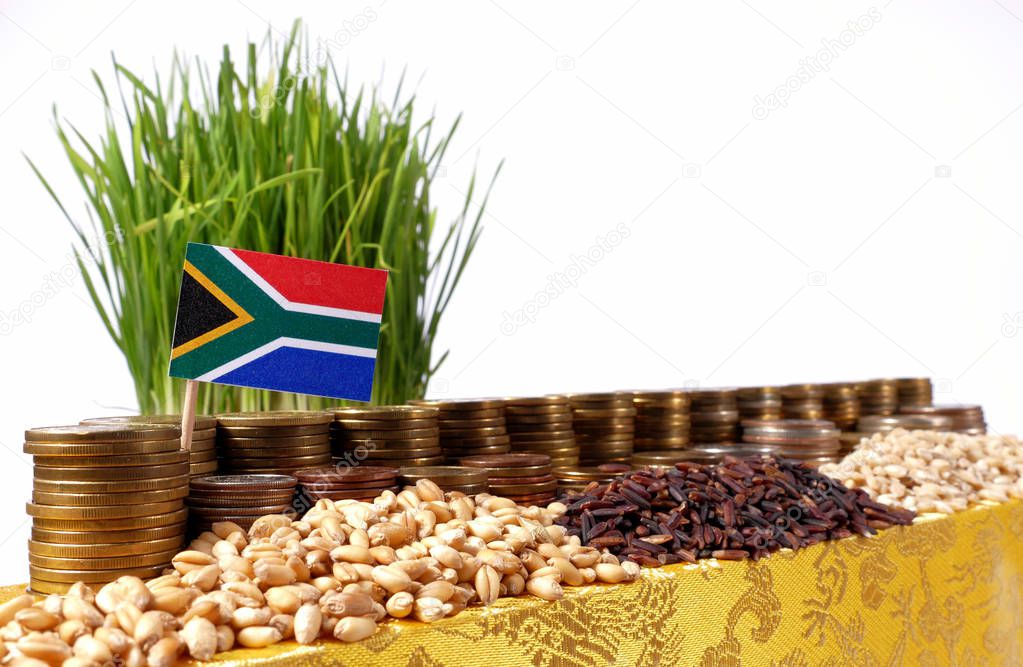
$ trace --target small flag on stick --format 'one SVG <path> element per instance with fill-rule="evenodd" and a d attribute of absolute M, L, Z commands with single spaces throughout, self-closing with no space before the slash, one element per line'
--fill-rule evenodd
<path fill-rule="evenodd" d="M 387 276 L 384 271 L 189 242 L 186 252 L 171 354 L 170 376 L 192 380 L 363 401 L 370 401 Z"/>

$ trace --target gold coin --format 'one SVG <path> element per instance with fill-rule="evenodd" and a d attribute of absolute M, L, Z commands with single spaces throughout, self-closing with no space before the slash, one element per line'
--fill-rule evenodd
<path fill-rule="evenodd" d="M 343 440 L 352 439 L 392 439 L 399 440 L 425 438 L 433 438 L 438 437 L 440 430 L 435 426 L 428 428 L 385 430 L 372 430 L 346 431 L 335 427 L 332 431 L 332 435 L 337 439 Z"/>
<path fill-rule="evenodd" d="M 409 404 L 418 406 L 438 408 L 441 412 L 448 411 L 472 411 L 488 409 L 501 408 L 504 406 L 504 400 L 499 398 L 493 399 L 481 398 L 483 399 L 459 399 L 437 400 L 415 400 L 409 401 Z"/>
<path fill-rule="evenodd" d="M 365 460 L 375 461 L 390 460 L 400 461 L 406 459 L 440 456 L 444 453 L 440 447 L 418 450 L 400 450 L 396 451 L 378 450 L 369 451 L 365 456 Z"/>
<path fill-rule="evenodd" d="M 80 557 L 56 557 L 33 554 L 30 549 L 29 559 L 30 565 L 62 571 L 71 570 L 101 571 L 105 570 L 169 565 L 171 560 L 178 552 L 178 546 L 167 550 L 146 554 L 88 558 Z"/>
<path fill-rule="evenodd" d="M 218 445 L 222 447 L 228 447 L 236 449 L 251 448 L 295 447 L 314 445 L 329 442 L 329 435 L 326 431 L 320 434 L 266 438 L 260 437 L 248 437 L 222 436 L 218 439 Z"/>
<path fill-rule="evenodd" d="M 94 481 L 33 479 L 33 490 L 61 493 L 122 493 L 142 491 L 150 491 L 186 487 L 189 480 L 188 476 L 176 475 L 175 476 L 132 480 L 106 480 Z"/>
<path fill-rule="evenodd" d="M 102 456 L 133 455 L 167 453 L 180 450 L 181 442 L 179 436 L 171 439 L 133 442 L 127 441 L 108 443 L 48 443 L 26 442 L 23 449 L 25 453 L 33 455 L 54 457 Z"/>
<path fill-rule="evenodd" d="M 180 437 L 180 428 L 172 426 L 161 426 L 101 424 L 90 424 L 35 428 L 25 431 L 25 442 L 67 443 L 95 443 L 152 440 L 163 440 Z"/>
<path fill-rule="evenodd" d="M 232 467 L 272 467 L 290 465 L 305 465 L 310 466 L 329 461 L 331 456 L 328 448 L 319 453 L 311 455 L 291 456 L 283 456 L 264 458 L 226 456 L 222 460 L 225 466 Z"/>
<path fill-rule="evenodd" d="M 318 455 L 330 451 L 330 443 L 325 441 L 314 445 L 264 448 L 235 448 L 228 446 L 222 447 L 219 454 L 224 459 L 248 458 L 289 458 Z"/>
<path fill-rule="evenodd" d="M 462 428 L 440 428 L 441 437 L 445 439 L 450 438 L 455 438 L 499 436 L 506 435 L 507 431 L 504 425 L 498 426 Z"/>
<path fill-rule="evenodd" d="M 33 526 L 31 530 L 31 539 L 39 542 L 66 545 L 97 546 L 96 545 L 145 543 L 150 541 L 177 538 L 182 539 L 186 529 L 182 522 L 174 525 L 145 529 L 138 529 L 114 531 L 77 531 L 44 529 Z"/>
<path fill-rule="evenodd" d="M 360 447 L 368 449 L 379 448 L 383 448 L 395 450 L 400 449 L 406 449 L 410 450 L 441 446 L 439 437 L 433 437 L 431 438 L 424 438 L 393 440 L 385 439 L 353 439 L 337 440 L 334 447 L 346 450 L 354 450 Z"/>
<path fill-rule="evenodd" d="M 349 419 L 364 420 L 394 420 L 425 419 L 437 417 L 439 411 L 435 408 L 406 405 L 404 406 L 385 406 L 340 408 L 333 411 L 335 420 L 344 421 Z"/>
<path fill-rule="evenodd" d="M 503 399 L 506 409 L 515 408 L 515 409 L 524 408 L 543 407 L 553 405 L 568 405 L 568 397 L 564 395 L 554 394 L 549 395 L 534 397 L 509 397 Z"/>
<path fill-rule="evenodd" d="M 400 468 L 399 482 L 403 484 L 413 483 L 421 479 L 430 479 L 439 485 L 443 483 L 460 485 L 477 484 L 486 484 L 488 477 L 487 469 L 474 468 L 466 466 L 425 466 L 415 467 L 409 466 Z"/>
<path fill-rule="evenodd" d="M 184 522 L 188 516 L 185 508 L 162 515 L 106 519 L 76 519 L 34 518 L 33 527 L 52 531 L 97 532 L 127 530 L 135 530 L 176 525 Z"/>
<path fill-rule="evenodd" d="M 445 462 L 443 456 L 435 456 L 431 457 L 413 458 L 400 461 L 395 461 L 394 463 L 399 463 L 406 466 L 415 467 L 438 466 Z"/>
<path fill-rule="evenodd" d="M 141 503 L 121 505 L 97 506 L 76 506 L 42 505 L 31 503 L 26 503 L 27 514 L 35 518 L 58 519 L 94 519 L 121 518 L 151 516 L 179 510 L 184 507 L 184 502 L 181 498 L 168 501 L 153 503 Z"/>
<path fill-rule="evenodd" d="M 189 473 L 191 476 L 208 474 L 216 472 L 218 470 L 219 462 L 215 459 L 215 460 L 198 463 L 190 463 L 189 468 Z"/>
<path fill-rule="evenodd" d="M 339 418 L 331 426 L 332 430 L 345 431 L 386 430 L 407 430 L 437 427 L 438 419 L 432 418 L 392 420 Z"/>
<path fill-rule="evenodd" d="M 79 507 L 91 507 L 109 505 L 119 505 L 137 503 L 145 503 L 164 502 L 183 498 L 188 495 L 188 488 L 184 484 L 176 488 L 142 492 L 116 493 L 67 493 L 34 491 L 32 495 L 33 502 L 43 505 L 59 505 Z"/>
<path fill-rule="evenodd" d="M 217 453 L 213 450 L 205 452 L 190 452 L 189 459 L 189 463 L 193 465 L 217 460 Z"/>
<path fill-rule="evenodd" d="M 182 426 L 182 416 L 173 414 L 160 414 L 158 415 L 128 415 L 88 418 L 79 422 L 83 425 L 94 424 L 141 425 Z M 195 433 L 216 428 L 217 420 L 214 416 L 196 414 L 193 427 Z"/>
<path fill-rule="evenodd" d="M 29 553 L 38 556 L 67 559 L 80 558 L 100 558 L 134 556 L 180 550 L 183 542 L 182 536 L 178 535 L 163 539 L 144 541 L 108 544 L 71 545 L 65 544 L 41 542 L 32 540 L 28 541 Z"/>
<path fill-rule="evenodd" d="M 169 564 L 169 558 L 167 563 L 154 566 L 120 569 L 96 570 L 63 570 L 30 565 L 30 577 L 33 590 L 42 592 L 36 584 L 36 580 L 54 583 L 72 583 L 80 581 L 90 584 L 104 584 L 117 579 L 122 576 L 134 576 L 144 579 L 152 578 L 161 574 L 162 570 Z"/>
<path fill-rule="evenodd" d="M 268 427 L 305 426 L 317 424 L 327 424 L 333 421 L 333 416 L 330 412 L 312 411 L 268 411 L 264 412 L 234 413 L 217 414 L 218 426 L 229 427 L 239 426 L 250 427 Z"/>
<path fill-rule="evenodd" d="M 189 457 L 188 452 L 180 450 L 170 452 L 139 455 L 83 456 L 78 457 L 56 456 L 34 456 L 34 463 L 36 468 L 45 467 L 50 468 L 63 466 L 77 468 L 115 468 L 166 465 L 187 462 Z"/>
<path fill-rule="evenodd" d="M 318 424 L 310 424 L 312 425 L 275 427 L 271 426 L 262 427 L 258 426 L 251 427 L 237 426 L 220 426 L 217 430 L 218 437 L 245 438 L 271 438 L 322 435 L 328 432 L 330 425 Z"/>
<path fill-rule="evenodd" d="M 177 476 L 187 474 L 188 466 L 187 462 L 163 465 L 114 468 L 41 467 L 36 465 L 34 471 L 35 480 L 64 481 L 70 480 L 77 481 L 129 481 Z"/>

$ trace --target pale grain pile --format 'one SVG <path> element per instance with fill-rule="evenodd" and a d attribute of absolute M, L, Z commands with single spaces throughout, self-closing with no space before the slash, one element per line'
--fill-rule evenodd
<path fill-rule="evenodd" d="M 920 512 L 954 513 L 980 501 L 1005 501 L 1011 498 L 1023 498 L 1023 447 L 1017 437 L 992 435 L 971 436 L 958 433 L 896 429 L 886 434 L 876 434 L 869 439 L 864 439 L 841 463 L 821 465 L 820 472 L 843 481 L 847 487 L 862 487 L 879 502 Z"/>
<path fill-rule="evenodd" d="M 231 522 L 216 524 L 173 559 L 173 572 L 147 582 L 128 576 L 94 591 L 79 582 L 65 595 L 52 595 L 39 601 L 27 594 L 0 605 L 0 657 L 7 664 L 74 667 L 113 663 L 130 667 L 169 665 L 187 656 L 202 660 L 237 646 L 263 647 L 289 638 L 303 644 L 330 637 L 349 642 L 370 637 L 385 618 L 412 618 L 429 623 L 458 613 L 470 604 L 490 605 L 500 597 L 529 593 L 545 600 L 561 599 L 564 585 L 631 582 L 639 576 L 639 566 L 582 545 L 553 522 L 566 508 L 557 502 L 545 508 L 518 506 L 508 499 L 482 494 L 473 498 L 443 493 L 434 483 L 424 480 L 396 495 L 388 491 L 371 503 L 321 500 L 298 522 L 277 514 L 259 519 L 247 533 Z"/>

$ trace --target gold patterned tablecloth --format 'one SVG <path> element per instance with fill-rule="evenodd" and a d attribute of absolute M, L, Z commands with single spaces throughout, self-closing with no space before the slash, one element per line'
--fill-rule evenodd
<path fill-rule="evenodd" d="M 819 665 L 1023 665 L 1023 502 L 1013 501 L 889 530 L 871 538 L 853 538 L 817 545 L 796 553 L 783 551 L 757 563 L 706 561 L 699 566 L 674 566 L 645 570 L 641 583 L 572 588 L 562 601 L 550 604 L 527 598 L 503 600 L 489 609 L 473 609 L 433 625 L 402 621 L 384 624 L 374 637 L 357 644 L 324 643 L 306 648 L 292 644 L 223 654 L 218 665 L 315 665 L 431 667 L 527 665 L 566 667 L 601 665 L 776 665 L 780 667 Z M 23 590 L 22 586 L 0 590 L 0 601 Z"/>

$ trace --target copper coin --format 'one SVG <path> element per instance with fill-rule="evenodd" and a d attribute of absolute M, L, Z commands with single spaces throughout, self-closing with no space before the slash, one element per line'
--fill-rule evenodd
<path fill-rule="evenodd" d="M 314 500 L 323 499 L 338 500 L 353 499 L 366 502 L 370 502 L 386 490 L 398 493 L 400 490 L 398 486 L 391 486 L 387 487 L 381 487 L 374 489 L 348 489 L 326 490 L 309 490 L 309 497 Z"/>
<path fill-rule="evenodd" d="M 297 479 L 291 475 L 268 474 L 244 474 L 242 475 L 219 475 L 194 478 L 189 483 L 190 489 L 203 490 L 238 490 L 242 489 L 249 490 L 260 490 L 293 489 L 297 483 Z"/>
<path fill-rule="evenodd" d="M 397 476 L 384 479 L 362 482 L 338 482 L 334 481 L 314 482 L 302 482 L 301 486 L 305 489 L 318 492 L 325 491 L 351 489 L 380 489 L 389 487 L 394 485 Z"/>
<path fill-rule="evenodd" d="M 518 505 L 527 507 L 532 506 L 544 506 L 548 505 L 556 500 L 555 493 L 540 493 L 523 496 L 517 496 L 511 499 L 515 501 Z"/>
<path fill-rule="evenodd" d="M 572 440 L 577 436 L 576 432 L 571 429 L 561 429 L 552 431 L 536 432 L 519 432 L 510 434 L 510 438 L 516 442 L 545 441 L 557 441 Z"/>
<path fill-rule="evenodd" d="M 491 483 L 497 480 L 506 480 L 510 483 L 514 480 L 524 477 L 532 477 L 549 473 L 552 469 L 552 465 L 549 463 L 540 465 L 524 467 L 504 468 L 500 469 L 488 468 L 488 478 Z"/>
<path fill-rule="evenodd" d="M 339 480 L 345 482 L 368 482 L 378 480 L 394 479 L 399 473 L 399 469 L 394 467 L 362 465 L 352 466 L 345 464 L 334 466 L 301 469 L 295 472 L 295 477 L 303 483 L 314 483 L 322 481 L 332 481 Z"/>
<path fill-rule="evenodd" d="M 557 422 L 559 423 L 537 424 L 513 424 L 509 423 L 506 429 L 510 436 L 514 438 L 519 435 L 523 435 L 527 436 L 534 435 L 538 436 L 545 435 L 553 432 L 562 433 L 573 429 L 572 422 Z"/>
<path fill-rule="evenodd" d="M 562 412 L 537 415 L 529 414 L 519 414 L 513 413 L 506 416 L 506 421 L 508 425 L 541 424 L 566 423 L 572 421 L 572 412 L 567 408 Z"/>
<path fill-rule="evenodd" d="M 528 485 L 537 484 L 555 481 L 555 479 L 549 471 L 543 472 L 545 473 L 529 477 L 500 478 L 490 477 L 488 480 L 488 484 L 492 490 L 497 489 L 514 488 L 523 485 Z"/>
<path fill-rule="evenodd" d="M 257 506 L 235 507 L 228 508 L 224 507 L 189 507 L 190 514 L 196 517 L 203 518 L 226 516 L 253 516 L 257 517 L 266 515 L 285 514 L 293 511 L 291 510 L 290 503 L 272 503 Z"/>
<path fill-rule="evenodd" d="M 524 467 L 533 467 L 549 463 L 549 457 L 541 455 L 529 454 L 502 454 L 504 455 L 480 456 L 472 456 L 463 458 L 463 465 L 472 467 L 495 468 Z"/>
<path fill-rule="evenodd" d="M 489 484 L 491 492 L 497 495 L 503 495 L 509 493 L 519 495 L 529 495 L 555 491 L 557 486 L 556 481 L 553 476 L 540 482 L 525 484 L 499 485 Z"/>

